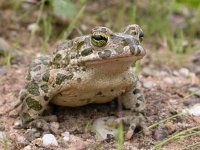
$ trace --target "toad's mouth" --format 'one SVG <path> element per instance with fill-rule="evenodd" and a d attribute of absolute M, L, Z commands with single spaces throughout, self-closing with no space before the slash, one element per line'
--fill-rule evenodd
<path fill-rule="evenodd" d="M 133 45 L 135 46 L 128 46 L 124 47 L 121 51 L 110 50 L 106 50 L 96 51 L 89 55 L 84 57 L 79 57 L 78 62 L 76 63 L 80 63 L 84 62 L 86 64 L 94 64 L 105 63 L 118 62 L 130 61 L 134 62 L 143 58 L 143 57 L 146 53 L 142 46 L 138 45 Z"/>
<path fill-rule="evenodd" d="M 89 60 L 85 61 L 85 63 L 86 65 L 99 64 L 113 63 L 124 62 L 128 62 L 126 61 L 130 62 L 134 62 L 142 58 L 141 56 L 141 58 L 132 56 L 123 56 L 119 57 L 115 57 L 114 59 L 114 57 L 103 59 L 99 58 L 97 59 Z"/>

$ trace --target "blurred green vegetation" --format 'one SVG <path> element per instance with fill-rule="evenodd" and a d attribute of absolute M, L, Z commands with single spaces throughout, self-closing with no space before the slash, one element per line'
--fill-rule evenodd
<path fill-rule="evenodd" d="M 171 54 L 180 55 L 174 60 L 180 60 L 178 63 L 182 62 L 191 51 L 200 49 L 200 44 L 193 44 L 200 36 L 200 0 L 127 0 L 123 1 L 119 0 L 114 0 L 110 1 L 104 0 L 99 1 L 87 0 L 17 0 L 19 1 L 12 0 L 9 2 L 16 13 L 20 16 L 21 20 L 38 25 L 40 29 L 39 34 L 36 35 L 35 30 L 32 31 L 30 43 L 33 43 L 34 39 L 38 38 L 38 35 L 41 39 L 40 42 L 42 49 L 45 49 L 49 43 L 65 39 L 70 39 L 81 35 L 88 34 L 93 27 L 98 26 L 106 26 L 117 32 L 122 31 L 125 26 L 135 23 L 141 26 L 145 33 L 144 43 L 147 44 L 149 49 L 157 50 L 161 49 L 168 50 L 170 54 L 166 54 L 166 60 L 170 60 Z M 29 8 L 23 9 L 23 5 L 29 3 Z M 163 60 L 158 60 L 158 63 Z"/>
<path fill-rule="evenodd" d="M 68 38 L 76 28 L 79 28 L 81 34 L 87 31 L 82 30 L 80 26 L 85 25 L 91 26 L 104 25 L 115 30 L 119 30 L 123 28 L 127 25 L 132 23 L 136 23 L 140 25 L 144 30 L 149 41 L 154 41 L 158 37 L 166 37 L 182 32 L 183 36 L 188 38 L 192 38 L 195 36 L 199 36 L 199 31 L 200 15 L 200 6 L 199 8 L 200 0 L 172 0 L 168 1 L 158 0 L 125 0 L 127 1 L 114 0 L 110 2 L 104 0 L 100 1 L 84 0 L 40 0 L 36 1 L 38 2 L 35 8 L 36 9 L 40 8 L 40 12 L 36 21 L 42 27 L 44 36 L 46 42 L 57 35 L 53 33 L 57 28 L 56 23 L 62 20 L 66 20 L 67 25 L 61 29 L 60 34 L 71 28 L 68 34 L 61 38 Z M 14 1 L 16 10 L 20 11 L 20 5 L 25 1 Z M 175 21 L 181 18 L 183 22 L 179 24 Z M 173 16 L 178 17 L 174 20 L 170 20 Z M 84 10 L 80 9 L 84 7 Z M 79 15 L 77 19 L 78 13 Z"/>

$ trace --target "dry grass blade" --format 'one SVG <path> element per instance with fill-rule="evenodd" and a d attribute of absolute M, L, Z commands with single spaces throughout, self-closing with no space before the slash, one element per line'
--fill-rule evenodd
<path fill-rule="evenodd" d="M 85 9 L 86 5 L 83 5 L 81 9 L 80 9 L 78 13 L 72 21 L 65 32 L 64 32 L 63 37 L 64 39 L 68 39 L 67 38 L 75 27 L 75 25 L 79 18 L 83 13 Z"/>
<path fill-rule="evenodd" d="M 198 142 L 187 146 L 186 148 L 185 148 L 179 150 L 189 150 L 193 148 L 193 149 L 200 146 L 200 142 Z"/>
<path fill-rule="evenodd" d="M 200 130 L 200 125 L 195 127 L 189 128 L 187 129 L 177 133 L 173 135 L 168 138 L 164 139 L 164 140 L 157 144 L 149 150 L 157 150 L 163 146 L 164 145 L 169 143 L 170 141 L 174 140 L 178 141 L 176 140 L 182 140 L 188 137 L 190 137 L 196 135 L 200 133 L 200 131 L 196 131 L 196 130 Z M 191 132 L 195 132 L 191 134 L 188 133 Z M 186 134 L 188 135 L 185 135 Z"/>
<path fill-rule="evenodd" d="M 151 129 L 162 123 L 177 117 L 183 115 L 183 113 L 179 113 L 177 114 L 162 120 L 156 123 L 151 125 L 151 126 L 148 127 L 148 129 Z"/>

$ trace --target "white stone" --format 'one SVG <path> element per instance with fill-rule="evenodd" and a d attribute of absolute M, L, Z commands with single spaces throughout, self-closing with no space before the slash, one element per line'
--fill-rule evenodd
<path fill-rule="evenodd" d="M 25 147 L 24 146 L 23 150 L 31 150 L 31 146 L 29 145 Z"/>
<path fill-rule="evenodd" d="M 170 99 L 169 102 L 171 105 L 177 105 L 178 104 L 177 100 L 173 99 Z"/>
<path fill-rule="evenodd" d="M 188 92 L 194 93 L 194 95 L 200 96 L 200 88 L 194 87 L 192 87 L 188 89 L 190 91 Z"/>
<path fill-rule="evenodd" d="M 66 132 L 60 134 L 63 136 L 63 140 L 65 141 L 69 141 L 70 139 L 70 133 L 66 131 Z"/>
<path fill-rule="evenodd" d="M 29 24 L 27 28 L 28 30 L 34 33 L 37 31 L 39 31 L 40 28 L 37 23 L 31 23 L 33 24 Z"/>
<path fill-rule="evenodd" d="M 152 89 L 156 84 L 155 84 L 152 82 L 147 82 L 143 83 L 144 88 L 148 89 Z"/>
<path fill-rule="evenodd" d="M 44 144 L 42 145 L 47 147 L 51 145 L 54 146 L 58 146 L 58 143 L 54 135 L 52 134 L 45 134 L 42 138 L 43 143 Z"/>
<path fill-rule="evenodd" d="M 7 41 L 5 39 L 1 38 L 0 39 L 0 51 L 3 50 L 10 50 L 11 48 Z"/>
<path fill-rule="evenodd" d="M 6 135 L 5 132 L 1 131 L 0 132 L 0 140 L 5 140 L 6 139 Z"/>
<path fill-rule="evenodd" d="M 181 68 L 179 71 L 180 74 L 185 77 L 188 77 L 190 72 L 189 71 L 187 68 Z"/>
<path fill-rule="evenodd" d="M 17 136 L 17 141 L 22 144 L 26 144 L 27 142 L 26 143 L 26 138 L 23 136 Z"/>
<path fill-rule="evenodd" d="M 113 122 L 115 121 L 116 117 L 112 116 L 108 116 L 110 117 L 104 117 L 96 119 L 93 123 L 93 127 L 95 132 L 96 132 L 96 138 L 101 141 L 104 140 L 108 139 L 108 136 L 113 136 L 113 137 L 117 135 L 118 134 L 118 130 L 117 129 L 113 127 Z"/>
<path fill-rule="evenodd" d="M 17 120 L 14 124 L 14 128 L 21 128 L 22 126 L 22 121 L 21 120 Z"/>
<path fill-rule="evenodd" d="M 172 78 L 168 77 L 166 77 L 162 80 L 166 83 L 169 84 L 174 84 L 174 80 L 173 82 Z"/>
<path fill-rule="evenodd" d="M 200 116 L 200 104 L 198 104 L 200 103 L 196 104 L 193 106 L 189 108 L 183 110 L 181 111 L 185 114 L 188 114 L 196 116 Z"/>

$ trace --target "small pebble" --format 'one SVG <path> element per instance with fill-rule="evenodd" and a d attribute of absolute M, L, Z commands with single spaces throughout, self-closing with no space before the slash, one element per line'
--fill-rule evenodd
<path fill-rule="evenodd" d="M 118 130 L 113 127 L 113 122 L 115 121 L 116 117 L 112 116 L 108 116 L 110 117 L 104 117 L 96 119 L 93 123 L 93 128 L 95 129 L 96 133 L 96 138 L 101 141 L 103 140 L 107 140 L 113 137 L 118 134 Z"/>
<path fill-rule="evenodd" d="M 183 104 L 186 106 L 190 106 L 195 104 L 200 103 L 200 99 L 198 98 L 187 98 L 187 99 L 183 101 Z"/>
<path fill-rule="evenodd" d="M 76 145 L 76 150 L 86 150 L 86 145 L 82 139 L 80 137 L 77 141 L 76 139 L 75 147 Z"/>
<path fill-rule="evenodd" d="M 70 133 L 66 131 L 67 132 L 65 132 L 61 134 L 63 137 L 64 142 L 65 141 L 69 141 L 70 139 Z"/>
<path fill-rule="evenodd" d="M 23 150 L 31 150 L 31 146 L 29 145 L 25 147 L 24 146 Z"/>
<path fill-rule="evenodd" d="M 178 76 L 180 76 L 180 72 L 176 71 L 173 71 L 173 75 Z"/>
<path fill-rule="evenodd" d="M 58 146 L 58 143 L 54 135 L 52 134 L 46 134 L 42 137 L 43 145 L 44 146 L 46 147 L 51 145 L 52 146 Z"/>
<path fill-rule="evenodd" d="M 144 84 L 143 82 L 143 87 L 147 89 L 151 89 L 156 85 L 154 83 L 150 82 L 145 82 Z"/>
<path fill-rule="evenodd" d="M 34 132 L 34 137 L 37 138 L 39 138 L 41 136 L 40 132 L 36 132 L 35 134 Z"/>
<path fill-rule="evenodd" d="M 59 123 L 57 122 L 51 122 L 50 125 L 50 129 L 53 133 L 57 134 L 58 132 L 59 127 Z"/>
<path fill-rule="evenodd" d="M 200 104 L 198 103 L 199 104 L 195 104 L 195 105 L 188 109 L 183 109 L 182 111 L 183 113 L 192 115 L 196 116 L 200 116 Z"/>
<path fill-rule="evenodd" d="M 199 96 L 200 98 L 200 88 L 194 87 L 192 87 L 187 90 L 190 92 L 195 94 L 193 95 Z"/>
<path fill-rule="evenodd" d="M 148 68 L 143 68 L 142 70 L 142 74 L 146 77 L 150 76 L 154 76 L 154 71 L 153 73 L 152 69 Z"/>
<path fill-rule="evenodd" d="M 15 57 L 17 53 L 15 52 L 17 51 L 12 50 L 11 47 L 8 42 L 4 39 L 0 37 L 0 56 L 6 56 L 8 54 L 13 57 L 14 55 Z"/>
<path fill-rule="evenodd" d="M 160 76 L 164 77 L 169 76 L 169 73 L 165 71 L 160 71 L 158 76 Z"/>
<path fill-rule="evenodd" d="M 29 24 L 27 28 L 28 30 L 34 33 L 38 31 L 39 31 L 40 28 L 37 23 L 31 23 L 33 24 Z"/>
<path fill-rule="evenodd" d="M 1 131 L 0 132 L 0 140 L 5 140 L 6 139 L 6 135 L 5 132 Z"/>
<path fill-rule="evenodd" d="M 21 120 L 17 120 L 14 124 L 14 127 L 12 128 L 17 129 L 21 129 L 22 127 L 22 121 Z"/>
<path fill-rule="evenodd" d="M 166 77 L 162 80 L 166 83 L 169 84 L 173 84 L 174 82 L 170 77 Z"/>
<path fill-rule="evenodd" d="M 19 144 L 20 143 L 26 145 L 28 142 L 24 136 L 17 136 L 17 140 Z"/>
<path fill-rule="evenodd" d="M 169 102 L 171 105 L 177 105 L 178 104 L 177 100 L 173 99 L 170 99 Z"/>
<path fill-rule="evenodd" d="M 189 76 L 190 72 L 187 68 L 181 68 L 179 71 L 179 72 L 182 76 L 187 77 Z"/>
<path fill-rule="evenodd" d="M 159 127 L 155 130 L 154 135 L 154 139 L 158 140 L 162 140 L 168 136 L 168 131 L 166 127 Z"/>
<path fill-rule="evenodd" d="M 0 68 L 0 76 L 3 76 L 7 74 L 7 70 L 3 68 Z"/>
<path fill-rule="evenodd" d="M 31 146 L 29 145 L 25 147 L 24 146 L 23 150 L 31 150 Z"/>
<path fill-rule="evenodd" d="M 43 146 L 43 142 L 42 138 L 36 138 L 38 139 L 33 139 L 35 140 L 31 141 L 31 145 L 37 145 L 37 147 L 42 147 Z"/>
<path fill-rule="evenodd" d="M 0 131 L 4 131 L 5 130 L 5 126 L 4 123 L 0 122 Z"/>
<path fill-rule="evenodd" d="M 35 128 L 30 128 L 32 129 L 27 129 L 27 132 L 26 130 L 25 136 L 28 141 L 32 141 L 37 138 L 38 138 L 39 135 L 40 137 L 40 132 Z"/>
<path fill-rule="evenodd" d="M 1 38 L 0 39 L 0 55 L 2 51 L 7 51 L 11 49 L 10 45 L 8 43 L 5 39 Z"/>

